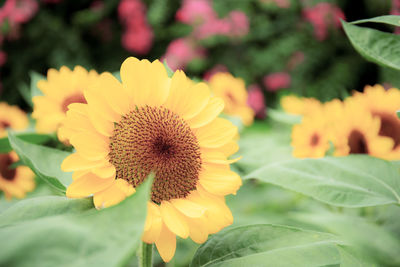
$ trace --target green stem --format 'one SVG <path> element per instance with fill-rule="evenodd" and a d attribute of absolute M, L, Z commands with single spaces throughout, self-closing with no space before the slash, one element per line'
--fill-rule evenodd
<path fill-rule="evenodd" d="M 139 266 L 142 267 L 152 267 L 152 258 L 153 244 L 148 244 L 142 241 L 140 249 L 139 262 Z"/>

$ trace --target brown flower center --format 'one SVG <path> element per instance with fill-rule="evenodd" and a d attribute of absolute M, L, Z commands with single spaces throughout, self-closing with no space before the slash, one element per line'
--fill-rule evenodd
<path fill-rule="evenodd" d="M 160 203 L 164 200 L 186 197 L 191 191 L 196 189 L 196 185 L 201 167 L 200 148 L 195 136 L 186 122 L 177 115 L 166 108 L 160 107 L 151 107 L 147 106 L 138 108 L 123 117 L 119 123 L 115 123 L 113 136 L 110 137 L 110 146 L 109 161 L 116 169 L 116 178 L 123 179 L 127 181 L 135 187 L 142 183 L 151 172 L 155 172 L 151 198 L 153 202 Z"/>
<path fill-rule="evenodd" d="M 320 138 L 318 134 L 316 133 L 314 133 L 311 138 L 310 143 L 311 146 L 315 146 L 318 145 Z"/>
<path fill-rule="evenodd" d="M 5 120 L 1 121 L 0 122 L 0 129 L 5 129 L 11 126 L 11 124 L 7 121 L 3 121 Z"/>
<path fill-rule="evenodd" d="M 368 154 L 368 146 L 364 136 L 364 134 L 357 130 L 353 130 L 350 134 L 348 140 L 348 144 L 350 148 L 350 154 Z"/>
<path fill-rule="evenodd" d="M 66 98 L 63 102 L 61 106 L 62 111 L 65 113 L 68 111 L 68 106 L 73 103 L 82 103 L 87 104 L 87 102 L 83 94 L 81 93 L 76 93 Z"/>
<path fill-rule="evenodd" d="M 381 121 L 381 125 L 379 133 L 379 135 L 388 137 L 392 138 L 395 144 L 394 147 L 400 146 L 400 119 L 397 118 L 396 115 L 392 115 L 387 113 L 374 113 L 374 115 L 380 117 Z"/>
<path fill-rule="evenodd" d="M 9 154 L 0 154 L 0 174 L 2 178 L 7 180 L 12 181 L 15 177 L 16 173 L 16 170 L 10 168 L 11 164 L 15 163 Z"/>

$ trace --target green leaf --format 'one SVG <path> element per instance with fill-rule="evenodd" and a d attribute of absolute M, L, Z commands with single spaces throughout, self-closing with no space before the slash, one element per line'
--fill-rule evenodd
<path fill-rule="evenodd" d="M 375 23 L 381 23 L 400 27 L 400 16 L 392 15 L 384 15 L 386 16 L 381 16 L 373 18 L 359 20 L 357 21 L 351 22 L 351 24 L 357 24 L 370 22 Z"/>
<path fill-rule="evenodd" d="M 3 240 L 7 240 L 7 245 L 0 250 L 0 266 L 79 266 L 85 267 L 90 266 L 125 266 L 128 260 L 133 256 L 140 241 L 146 216 L 146 210 L 151 184 L 151 178 L 146 183 L 140 187 L 134 195 L 115 206 L 98 211 L 93 207 L 91 199 L 70 200 L 64 197 L 44 197 L 23 200 L 0 214 L 0 235 Z"/>
<path fill-rule="evenodd" d="M 395 113 L 397 113 L 398 118 L 400 118 L 400 110 L 399 110 Z"/>
<path fill-rule="evenodd" d="M 370 260 L 369 260 L 367 255 L 361 253 L 347 246 L 342 246 L 338 245 L 338 249 L 340 253 L 341 257 L 341 262 L 340 266 L 343 267 L 362 267 L 366 266 L 377 267 L 378 265 Z"/>
<path fill-rule="evenodd" d="M 278 267 L 283 266 L 320 266 L 331 265 L 340 263 L 340 257 L 336 245 L 343 243 L 338 238 L 331 234 L 304 230 L 296 228 L 285 226 L 261 224 L 257 225 L 243 226 L 231 229 L 224 230 L 212 237 L 198 249 L 192 261 L 191 266 L 265 266 L 266 262 L 270 266 Z"/>
<path fill-rule="evenodd" d="M 373 29 L 356 26 L 346 22 L 342 21 L 343 27 L 347 35 L 355 49 L 364 57 L 368 60 L 378 64 L 385 67 L 389 67 L 400 71 L 400 36 L 394 34 L 383 32 Z"/>
<path fill-rule="evenodd" d="M 33 107 L 33 105 L 31 95 L 30 88 L 24 83 L 23 83 L 18 86 L 18 89 L 21 95 L 24 99 L 27 104 L 31 107 Z"/>
<path fill-rule="evenodd" d="M 63 151 L 42 146 L 29 143 L 24 141 L 16 136 L 13 132 L 9 131 L 8 136 L 11 146 L 15 151 L 23 162 L 33 170 L 37 176 L 48 182 L 52 186 L 62 192 L 65 192 L 66 188 L 72 181 L 72 174 L 70 173 L 63 172 L 60 168 L 62 161 L 71 153 Z"/>
<path fill-rule="evenodd" d="M 399 167 L 387 161 L 364 155 L 353 155 L 346 157 L 327 157 L 319 159 L 296 159 L 268 165 L 260 168 L 249 174 L 246 178 L 256 178 L 262 181 L 280 186 L 312 197 L 318 200 L 332 205 L 346 207 L 363 207 L 390 204 L 400 204 L 400 190 Z"/>
<path fill-rule="evenodd" d="M 328 231 L 340 237 L 345 242 L 360 251 L 368 257 L 361 257 L 365 261 L 371 261 L 370 257 L 375 261 L 383 263 L 377 266 L 400 266 L 400 242 L 393 233 L 376 224 L 372 223 L 370 219 L 365 219 L 361 217 L 324 212 L 325 213 L 294 213 L 292 217 L 302 221 L 316 225 L 322 231 Z M 353 259 L 347 259 L 354 262 L 361 255 L 357 255 L 357 251 L 352 251 Z M 365 264 L 361 266 L 373 266 L 371 265 Z"/>
<path fill-rule="evenodd" d="M 291 125 L 296 124 L 301 122 L 302 117 L 298 115 L 289 114 L 281 110 L 277 110 L 270 108 L 268 108 L 268 116 L 275 121 Z"/>
<path fill-rule="evenodd" d="M 166 60 L 165 59 L 163 63 L 169 77 L 172 77 L 174 73 L 174 71 L 168 66 L 170 65 L 168 65 Z"/>
<path fill-rule="evenodd" d="M 116 71 L 112 73 L 113 76 L 121 82 L 120 71 Z"/>
<path fill-rule="evenodd" d="M 41 144 L 51 139 L 52 138 L 51 136 L 46 134 L 28 133 L 17 133 L 16 136 L 22 140 L 27 141 L 31 143 L 37 144 Z M 3 137 L 5 138 L 0 138 L 0 153 L 5 153 L 9 152 L 13 149 L 12 148 L 9 142 L 8 137 Z"/>
<path fill-rule="evenodd" d="M 35 97 L 33 96 L 38 96 L 43 95 L 43 94 L 39 88 L 37 86 L 38 81 L 47 79 L 46 78 L 46 77 L 36 72 L 32 71 L 30 73 L 30 77 L 31 81 L 30 84 L 30 88 L 31 98 Z"/>

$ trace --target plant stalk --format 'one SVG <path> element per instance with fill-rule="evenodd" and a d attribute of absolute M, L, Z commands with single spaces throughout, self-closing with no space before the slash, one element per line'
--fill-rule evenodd
<path fill-rule="evenodd" d="M 153 244 L 148 244 L 144 242 L 141 243 L 139 258 L 139 266 L 142 267 L 152 267 L 152 258 Z"/>

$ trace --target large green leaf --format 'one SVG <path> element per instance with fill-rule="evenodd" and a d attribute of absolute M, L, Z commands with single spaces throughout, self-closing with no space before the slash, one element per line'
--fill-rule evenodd
<path fill-rule="evenodd" d="M 363 266 L 377 267 L 378 265 L 371 260 L 370 260 L 368 256 L 364 254 L 362 254 L 358 251 L 353 251 L 355 250 L 347 246 L 340 246 L 339 244 L 338 249 L 339 250 L 341 257 L 341 262 L 340 266 L 343 267 L 365 267 Z"/>
<path fill-rule="evenodd" d="M 16 133 L 16 136 L 22 140 L 27 141 L 30 143 L 39 144 L 41 144 L 53 138 L 49 135 L 45 134 L 39 134 L 31 132 L 25 132 L 23 133 Z M 5 153 L 9 152 L 13 149 L 12 148 L 9 142 L 8 137 L 3 137 L 5 138 L 0 138 L 0 153 Z"/>
<path fill-rule="evenodd" d="M 351 258 L 347 257 L 347 260 L 351 262 L 359 262 L 370 261 L 370 257 L 382 264 L 378 266 L 400 266 L 400 241 L 395 237 L 393 233 L 374 223 L 361 217 L 323 212 L 325 213 L 295 213 L 290 216 L 300 221 L 313 224 L 323 231 L 328 231 L 338 236 L 348 244 L 356 247 L 363 252 L 361 255 L 365 254 L 369 257 L 367 259 L 364 255 L 363 260 L 357 259 L 360 256 L 353 252 Z M 364 266 L 372 266 L 370 265 L 361 265 Z"/>
<path fill-rule="evenodd" d="M 364 57 L 368 60 L 376 63 L 382 66 L 400 70 L 400 36 L 394 34 L 383 32 L 373 29 L 356 26 L 346 22 L 342 21 L 343 27 L 347 35 L 355 49 Z"/>
<path fill-rule="evenodd" d="M 347 157 L 327 157 L 319 159 L 296 159 L 268 165 L 260 168 L 249 174 L 246 178 L 256 178 L 262 181 L 278 185 L 291 190 L 305 194 L 323 202 L 333 205 L 345 207 L 362 207 L 389 204 L 400 204 L 400 189 L 399 166 L 383 160 L 364 155 L 352 155 Z"/>
<path fill-rule="evenodd" d="M 370 22 L 375 23 L 381 23 L 400 27 L 400 16 L 394 15 L 386 15 L 377 17 L 374 18 L 364 19 L 352 22 L 350 23 L 353 24 L 358 24 Z"/>
<path fill-rule="evenodd" d="M 191 266 L 265 266 L 265 265 L 277 267 L 284 266 L 323 266 L 336 264 L 340 264 L 340 257 L 336 245 L 342 243 L 338 238 L 330 234 L 304 230 L 285 226 L 271 225 L 256 225 L 244 226 L 226 230 L 214 235 L 204 244 L 199 248 L 194 257 Z"/>
<path fill-rule="evenodd" d="M 118 205 L 98 211 L 94 209 L 90 199 L 71 200 L 64 197 L 46 197 L 24 200 L 0 214 L 0 236 L 3 243 L 0 253 L 0 266 L 38 266 L 43 267 L 52 266 L 123 266 L 134 254 L 140 240 L 146 215 L 146 208 L 152 179 L 148 179 L 147 183 L 140 187 L 135 194 Z"/>
<path fill-rule="evenodd" d="M 63 172 L 60 168 L 62 161 L 71 153 L 63 151 L 42 146 L 29 143 L 24 141 L 17 137 L 11 130 L 8 135 L 11 146 L 16 152 L 22 161 L 34 171 L 36 175 L 43 179 L 61 192 L 65 192 L 66 188 L 72 181 L 72 174 L 70 173 Z"/>
<path fill-rule="evenodd" d="M 32 71 L 30 73 L 30 79 L 31 79 L 30 83 L 30 87 L 31 97 L 43 95 L 43 94 L 41 91 L 37 86 L 38 81 L 47 79 L 46 78 L 46 77 L 36 72 Z"/>

